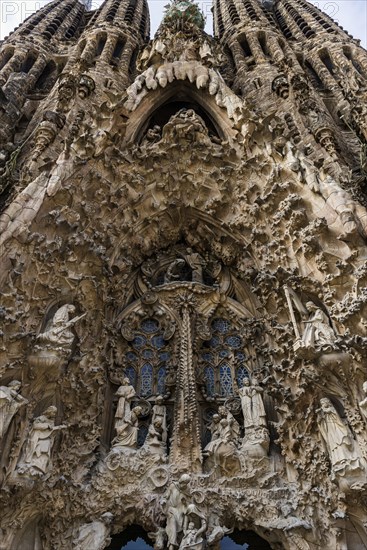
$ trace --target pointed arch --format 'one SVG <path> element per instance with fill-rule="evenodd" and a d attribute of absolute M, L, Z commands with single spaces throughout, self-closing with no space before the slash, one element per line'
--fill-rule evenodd
<path fill-rule="evenodd" d="M 222 139 L 234 140 L 237 132 L 233 128 L 233 123 L 228 117 L 226 111 L 217 105 L 214 97 L 209 94 L 206 90 L 198 90 L 196 86 L 185 81 L 174 81 L 165 88 L 160 87 L 156 90 L 149 92 L 131 115 L 127 129 L 126 136 L 126 142 L 139 142 L 145 131 L 149 128 L 149 124 L 155 114 L 165 106 L 175 103 L 180 104 L 188 103 L 197 106 L 199 112 L 203 113 L 205 118 L 211 122 L 218 136 Z"/>

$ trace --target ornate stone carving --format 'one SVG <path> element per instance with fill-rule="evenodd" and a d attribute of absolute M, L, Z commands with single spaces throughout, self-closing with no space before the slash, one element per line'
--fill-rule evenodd
<path fill-rule="evenodd" d="M 30 429 L 27 441 L 24 446 L 17 468 L 17 473 L 21 475 L 25 474 L 26 476 L 37 477 L 42 476 L 50 470 L 52 464 L 51 461 L 52 450 L 54 443 L 55 437 L 58 431 L 66 429 L 67 425 L 55 425 L 55 421 L 57 410 L 55 406 L 50 406 L 42 415 L 34 419 Z"/>
<path fill-rule="evenodd" d="M 4 436 L 5 436 L 13 418 L 20 408 L 27 404 L 28 400 L 21 396 L 19 393 L 21 386 L 21 381 L 14 380 L 6 386 L 0 386 L 0 442 Z"/>
<path fill-rule="evenodd" d="M 102 515 L 100 519 L 83 525 L 79 528 L 78 533 L 72 544 L 74 550 L 91 550 L 92 547 L 95 550 L 103 550 L 110 541 L 111 540 L 109 536 L 110 532 L 111 524 L 113 520 L 113 515 L 107 512 Z"/>
<path fill-rule="evenodd" d="M 349 474 L 362 474 L 361 458 L 355 448 L 355 444 L 350 431 L 347 426 L 341 419 L 329 399 L 323 398 L 320 402 L 321 407 L 318 411 L 318 421 L 321 434 L 327 448 L 332 467 L 333 476 L 346 476 Z"/>

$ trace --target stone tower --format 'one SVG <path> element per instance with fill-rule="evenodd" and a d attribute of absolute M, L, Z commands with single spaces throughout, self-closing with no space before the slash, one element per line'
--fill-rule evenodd
<path fill-rule="evenodd" d="M 305 0 L 214 0 L 214 38 L 204 32 L 205 21 L 197 5 L 189 0 L 172 0 L 155 37 L 150 41 L 147 0 L 106 0 L 95 12 L 76 0 L 55 0 L 30 17 L 2 43 L 0 54 L 1 329 L 0 366 L 0 550 L 113 550 L 137 539 L 157 550 L 228 550 L 235 547 L 287 550 L 361 550 L 367 548 L 367 244 L 367 52 L 330 18 Z"/>

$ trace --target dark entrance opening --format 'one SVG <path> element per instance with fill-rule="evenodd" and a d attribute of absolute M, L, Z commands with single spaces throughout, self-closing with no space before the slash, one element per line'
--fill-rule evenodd
<path fill-rule="evenodd" d="M 242 531 L 236 530 L 230 535 L 225 537 L 222 541 L 220 546 L 221 550 L 271 550 L 270 544 L 252 531 Z"/>
<path fill-rule="evenodd" d="M 146 532 L 139 526 L 134 525 L 130 526 L 121 533 L 113 536 L 110 544 L 106 550 L 148 550 L 153 549 L 153 545 Z"/>
<path fill-rule="evenodd" d="M 210 136 L 220 137 L 219 132 L 211 117 L 209 115 L 199 104 L 194 101 L 186 100 L 174 100 L 167 102 L 157 109 L 151 116 L 147 124 L 142 128 L 140 140 L 144 137 L 147 131 L 157 125 L 163 128 L 168 122 L 172 116 L 177 114 L 182 109 L 192 109 L 202 118 L 209 132 Z"/>

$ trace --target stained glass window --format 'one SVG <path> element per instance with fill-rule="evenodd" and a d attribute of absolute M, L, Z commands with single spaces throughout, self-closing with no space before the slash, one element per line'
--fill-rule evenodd
<path fill-rule="evenodd" d="M 218 396 L 224 398 L 234 395 L 234 380 L 240 387 L 244 378 L 250 376 L 246 367 L 246 355 L 244 351 L 244 341 L 238 330 L 235 328 L 230 320 L 223 318 L 215 318 L 211 324 L 211 338 L 203 346 L 200 361 L 203 366 L 203 372 L 206 392 L 207 396 L 212 397 Z"/>
<path fill-rule="evenodd" d="M 206 391 L 208 396 L 214 396 L 215 392 L 215 379 L 214 368 L 212 367 L 206 367 L 204 372 L 205 372 Z"/>
<path fill-rule="evenodd" d="M 165 367 L 161 367 L 158 371 L 157 382 L 157 393 L 162 395 L 163 394 L 165 393 L 165 385 L 166 373 L 166 369 Z"/>
<path fill-rule="evenodd" d="M 153 368 L 151 364 L 147 363 L 145 363 L 142 368 L 141 371 L 141 385 L 140 394 L 143 398 L 144 397 L 152 395 L 153 375 Z"/>
<path fill-rule="evenodd" d="M 132 342 L 128 344 L 129 349 L 125 352 L 125 373 L 129 378 L 131 383 L 137 391 L 137 395 L 147 398 L 153 395 L 161 394 L 165 394 L 165 383 L 167 372 L 167 366 L 171 358 L 171 354 L 168 342 L 164 341 L 163 330 L 160 326 L 159 321 L 153 318 L 148 318 L 143 320 L 137 328 Z"/>
<path fill-rule="evenodd" d="M 220 384 L 221 396 L 226 397 L 227 397 L 233 394 L 233 390 L 232 375 L 231 368 L 228 364 L 224 363 L 220 366 Z"/>

